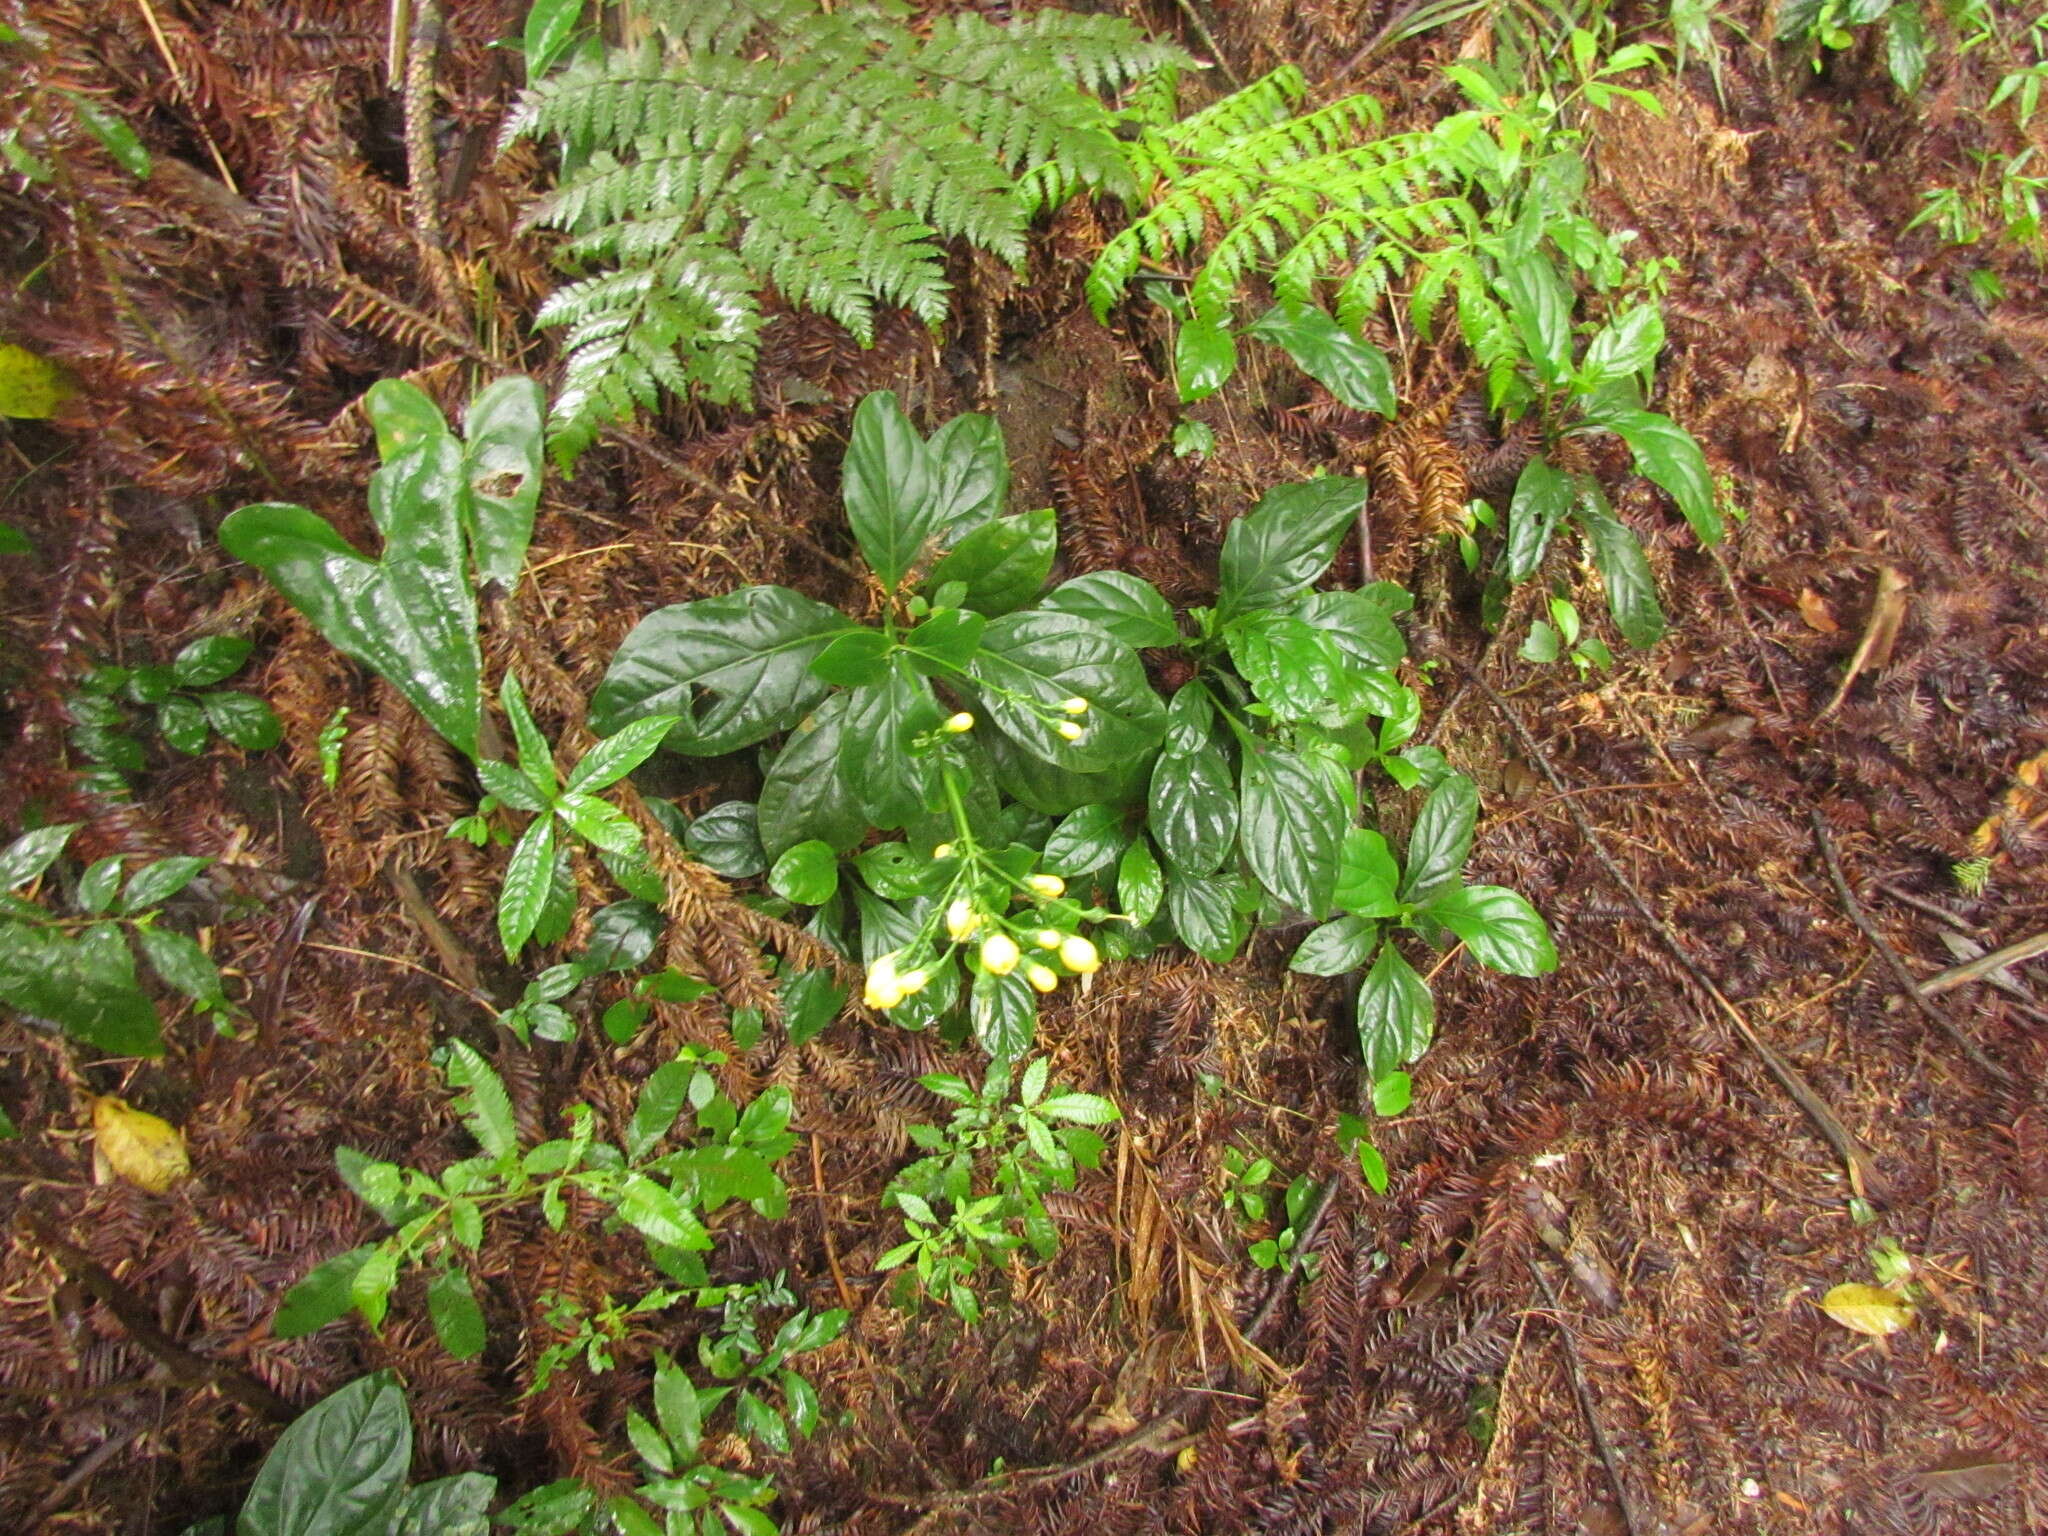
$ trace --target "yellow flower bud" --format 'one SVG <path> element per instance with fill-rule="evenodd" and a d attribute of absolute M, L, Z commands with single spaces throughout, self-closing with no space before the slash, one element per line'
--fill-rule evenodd
<path fill-rule="evenodd" d="M 971 712 L 961 711 L 948 718 L 944 723 L 943 730 L 953 734 L 963 734 L 973 729 L 976 723 L 976 718 Z"/>
<path fill-rule="evenodd" d="M 1060 897 L 1066 889 L 1064 881 L 1059 877 L 1048 874 L 1036 874 L 1029 877 L 1025 882 L 1030 889 L 1039 896 L 1050 899 Z"/>
<path fill-rule="evenodd" d="M 1033 941 L 1039 948 L 1047 950 L 1057 950 L 1067 935 L 1057 930 L 1048 928 L 1037 931 L 1033 936 Z"/>
<path fill-rule="evenodd" d="M 930 982 L 930 973 L 922 969 L 916 969 L 900 975 L 897 984 L 902 995 L 907 997 L 923 990 Z"/>
<path fill-rule="evenodd" d="M 1055 728 L 1057 734 L 1067 741 L 1076 741 L 1083 735 L 1083 727 L 1071 720 L 1064 720 L 1059 722 Z"/>
<path fill-rule="evenodd" d="M 932 857 L 936 860 L 943 860 L 951 858 L 955 851 L 952 843 L 941 843 L 933 849 Z"/>
<path fill-rule="evenodd" d="M 982 921 L 982 916 L 965 897 L 955 899 L 947 909 L 945 920 L 949 937 L 955 942 L 963 942 L 978 929 Z"/>
<path fill-rule="evenodd" d="M 1089 702 L 1084 698 L 1076 696 L 1065 699 L 1060 706 L 1066 713 L 1076 716 L 1085 714 L 1089 708 Z"/>
<path fill-rule="evenodd" d="M 1006 934 L 998 933 L 991 935 L 983 941 L 980 950 L 980 961 L 983 969 L 989 973 L 1000 976 L 1007 975 L 1015 969 L 1021 957 L 1020 950 L 1014 941 Z"/>
<path fill-rule="evenodd" d="M 1049 993 L 1056 989 L 1060 979 L 1057 973 L 1041 963 L 1033 962 L 1026 967 L 1025 975 L 1028 982 L 1039 993 Z"/>
<path fill-rule="evenodd" d="M 1060 959 L 1068 968 L 1078 974 L 1089 974 L 1099 969 L 1101 961 L 1097 950 L 1090 940 L 1079 935 L 1070 935 L 1062 941 L 1059 951 Z"/>
<path fill-rule="evenodd" d="M 885 1011 L 891 1009 L 901 1002 L 905 994 L 896 971 L 896 954 L 890 953 L 880 957 L 868 968 L 864 990 L 864 1000 L 868 1006 Z"/>

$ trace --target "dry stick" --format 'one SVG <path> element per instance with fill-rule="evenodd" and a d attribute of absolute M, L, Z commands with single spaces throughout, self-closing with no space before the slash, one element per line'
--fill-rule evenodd
<path fill-rule="evenodd" d="M 1566 797 L 1561 803 L 1597 861 L 1690 980 L 1710 998 L 1775 1079 L 1812 1122 L 1845 1165 L 1854 1194 L 1867 1199 L 1867 1181 L 1873 1169 L 1870 1153 L 1819 1097 L 1797 1070 L 1763 1039 L 1680 944 L 1668 924 L 1656 916 L 1629 876 L 1621 869 L 1576 801 Z M 1458 665 L 1495 708 L 1525 752 L 1561 796 L 1569 795 L 1569 789 L 1529 730 L 1483 676 L 1461 660 Z"/>
<path fill-rule="evenodd" d="M 1875 928 L 1857 900 L 1845 876 L 1835 844 L 1818 809 L 1810 811 L 1809 818 L 1831 880 L 1849 918 L 1892 973 L 1900 987 L 1927 1020 L 1948 1035 L 1977 1067 L 2004 1085 L 2014 1086 L 2014 1077 L 1987 1056 L 1945 1013 L 1933 1006 L 1894 948 Z"/>
<path fill-rule="evenodd" d="M 1216 64 L 1233 88 L 1242 88 L 1243 82 L 1192 0 L 1176 0 L 1178 7 L 1203 45 L 1211 54 Z"/>
<path fill-rule="evenodd" d="M 1530 1267 L 1550 1309 L 1548 1315 L 1564 1347 L 1569 1377 L 1597 1452 L 1617 1496 L 1624 1523 L 1631 1536 L 1643 1536 L 1648 1529 L 1620 1472 L 1619 1461 L 1593 1398 L 1574 1334 L 1564 1320 L 1558 1296 L 1538 1263 L 1533 1258 Z"/>
<path fill-rule="evenodd" d="M 1918 984 L 1913 991 L 1922 999 L 1968 984 L 2012 964 L 2048 952 L 2048 932 L 2043 932 L 1980 956 L 1942 972 Z"/>
<path fill-rule="evenodd" d="M 1890 882 L 1874 882 L 1875 887 L 1895 899 L 1922 912 L 1947 926 L 1973 938 L 1983 938 L 1985 930 L 1935 902 L 1917 895 Z"/>
<path fill-rule="evenodd" d="M 59 1513 L 76 1490 L 104 1465 L 127 1449 L 151 1424 L 145 1419 L 138 1420 L 111 1435 L 85 1454 L 30 1515 L 27 1529 L 43 1529 L 43 1522 Z"/>

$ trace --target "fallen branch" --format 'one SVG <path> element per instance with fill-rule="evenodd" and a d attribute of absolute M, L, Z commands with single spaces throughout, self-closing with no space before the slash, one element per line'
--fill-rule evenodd
<path fill-rule="evenodd" d="M 1920 982 L 1914 990 L 1921 999 L 1948 991 L 1986 977 L 2010 965 L 2048 952 L 2048 930 L 1972 959 Z"/>

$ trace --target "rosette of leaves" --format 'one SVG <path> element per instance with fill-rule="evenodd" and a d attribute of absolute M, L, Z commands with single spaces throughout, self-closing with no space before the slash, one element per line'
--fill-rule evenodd
<path fill-rule="evenodd" d="M 282 726 L 266 702 L 247 693 L 217 687 L 243 668 L 254 647 L 244 636 L 207 636 L 184 647 L 169 663 L 137 667 L 103 666 L 92 669 L 66 707 L 74 722 L 70 737 L 73 745 L 97 766 L 84 775 L 84 786 L 105 794 L 121 794 L 128 788 L 124 773 L 140 771 L 147 765 L 143 745 L 130 731 L 133 719 L 130 705 L 153 709 L 155 725 L 169 746 L 189 756 L 203 752 L 213 734 L 248 751 L 268 750 L 281 740 Z"/>
<path fill-rule="evenodd" d="M 193 1001 L 195 1006 L 224 1018 L 228 1007 L 217 966 L 195 940 L 162 924 L 162 907 L 197 878 L 212 860 L 180 855 L 145 863 L 123 874 L 130 855 L 113 855 L 88 865 L 69 889 L 74 916 L 59 916 L 47 894 L 33 899 L 24 889 L 49 875 L 78 824 L 32 829 L 0 851 L 0 1003 L 61 1028 L 64 1032 L 111 1055 L 154 1057 L 164 1054 L 158 1006 L 137 979 L 137 951 L 160 980 Z"/>
<path fill-rule="evenodd" d="M 223 521 L 219 538 L 229 553 L 258 567 L 337 649 L 386 678 L 451 745 L 478 759 L 483 722 L 482 662 L 478 642 L 476 590 L 489 582 L 510 589 L 524 562 L 543 481 L 542 393 L 532 380 L 509 376 L 485 388 L 469 405 L 459 439 L 426 393 L 402 380 L 380 380 L 363 397 L 383 465 L 369 479 L 368 512 L 385 544 L 379 559 L 366 558 L 324 518 L 300 505 L 273 503 L 244 506 Z"/>

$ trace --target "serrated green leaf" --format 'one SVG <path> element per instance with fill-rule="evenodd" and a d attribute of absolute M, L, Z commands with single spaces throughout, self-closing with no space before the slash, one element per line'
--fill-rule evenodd
<path fill-rule="evenodd" d="M 515 960 L 540 923 L 550 897 L 557 847 L 556 823 L 552 816 L 544 816 L 531 823 L 515 847 L 500 892 L 498 908 L 499 935 L 508 960 Z"/>
<path fill-rule="evenodd" d="M 465 1042 L 458 1040 L 449 1042 L 447 1072 L 450 1085 L 467 1093 L 456 1101 L 456 1109 L 480 1147 L 491 1158 L 502 1159 L 517 1153 L 518 1132 L 511 1100 L 502 1080 L 481 1054 Z"/>
<path fill-rule="evenodd" d="M 481 1353 L 486 1341 L 486 1324 L 466 1272 L 460 1268 L 451 1268 L 441 1272 L 429 1285 L 427 1296 L 430 1318 L 438 1339 L 449 1355 L 458 1360 L 472 1358 Z"/>

